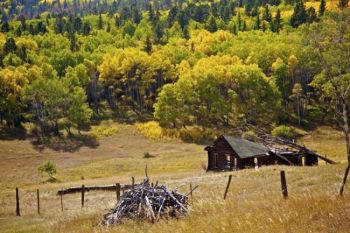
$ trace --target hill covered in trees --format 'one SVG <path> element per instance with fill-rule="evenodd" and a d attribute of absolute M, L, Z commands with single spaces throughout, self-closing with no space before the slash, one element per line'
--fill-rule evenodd
<path fill-rule="evenodd" d="M 298 0 L 236 0 L 205 1 L 173 0 L 150 1 L 146 0 L 118 1 L 75 0 L 69 1 L 8 0 L 1 2 L 0 65 L 0 126 L 16 127 L 28 121 L 35 124 L 38 135 L 58 134 L 61 128 L 70 132 L 72 128 L 85 129 L 94 121 L 130 109 L 139 115 L 152 114 L 162 126 L 179 128 L 194 125 L 209 127 L 236 127 L 243 123 L 267 127 L 280 124 L 295 124 L 306 126 L 312 123 L 343 123 L 347 119 L 350 46 L 350 15 L 346 0 L 335 1 L 305 2 Z"/>

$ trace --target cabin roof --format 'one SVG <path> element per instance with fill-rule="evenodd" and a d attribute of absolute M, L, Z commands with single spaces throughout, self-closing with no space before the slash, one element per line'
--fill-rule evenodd
<path fill-rule="evenodd" d="M 264 145 L 252 142 L 245 139 L 238 138 L 227 135 L 222 135 L 223 137 L 237 154 L 240 158 L 245 158 L 254 157 L 260 155 L 267 155 L 269 151 L 269 149 L 265 146 Z"/>

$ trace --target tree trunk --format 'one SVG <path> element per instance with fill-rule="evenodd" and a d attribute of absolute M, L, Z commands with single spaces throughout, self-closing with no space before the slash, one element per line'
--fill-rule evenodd
<path fill-rule="evenodd" d="M 298 126 L 301 126 L 301 108 L 300 97 L 298 94 L 297 99 L 297 107 L 298 121 Z"/>
<path fill-rule="evenodd" d="M 342 107 L 342 113 L 343 121 L 344 127 L 343 125 L 343 130 L 345 138 L 347 155 L 347 160 L 348 164 L 344 174 L 343 180 L 340 188 L 339 195 L 341 196 L 343 195 L 344 187 L 346 183 L 348 174 L 350 169 L 350 143 L 349 134 L 348 115 L 345 100 L 343 97 L 341 101 Z"/>

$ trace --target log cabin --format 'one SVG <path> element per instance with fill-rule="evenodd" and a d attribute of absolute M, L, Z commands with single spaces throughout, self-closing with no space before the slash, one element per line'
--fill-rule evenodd
<path fill-rule="evenodd" d="M 262 144 L 257 143 L 240 138 L 238 138 L 226 135 L 222 135 L 214 141 L 213 145 L 205 147 L 205 149 L 208 153 L 208 164 L 207 171 L 229 171 L 258 166 L 278 164 L 285 165 L 297 165 L 301 166 L 303 165 L 308 166 L 317 165 L 318 161 L 318 156 L 314 152 L 307 150 L 300 151 L 298 150 L 280 149 L 270 148 Z"/>

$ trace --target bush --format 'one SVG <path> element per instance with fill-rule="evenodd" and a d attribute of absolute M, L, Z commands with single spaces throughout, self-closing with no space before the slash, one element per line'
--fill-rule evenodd
<path fill-rule="evenodd" d="M 213 129 L 209 129 L 197 126 L 191 126 L 184 128 L 165 128 L 161 127 L 159 123 L 155 121 L 150 121 L 145 123 L 137 124 L 137 128 L 140 133 L 146 137 L 155 140 L 169 140 L 180 139 L 184 141 L 191 142 L 204 142 L 215 138 L 215 136 L 219 134 Z"/>
<path fill-rule="evenodd" d="M 171 130 L 167 130 L 161 127 L 158 122 L 154 121 L 149 121 L 149 122 L 137 124 L 136 126 L 139 132 L 146 137 L 155 140 L 168 140 L 175 139 L 176 137 L 176 135 L 169 134 Z"/>
<path fill-rule="evenodd" d="M 148 152 L 145 152 L 144 155 L 143 159 L 144 157 L 146 159 L 156 157 Z"/>
<path fill-rule="evenodd" d="M 271 133 L 273 136 L 282 137 L 289 139 L 293 139 L 296 135 L 296 134 L 293 128 L 283 125 L 281 125 L 274 128 Z"/>
<path fill-rule="evenodd" d="M 90 134 L 97 139 L 101 139 L 102 138 L 111 136 L 119 132 L 119 127 L 115 125 L 100 125 L 98 126 L 93 126 Z"/>
<path fill-rule="evenodd" d="M 49 177 L 49 181 L 53 181 L 56 180 L 53 175 L 56 174 L 57 171 L 55 163 L 49 161 L 44 163 L 43 163 L 39 166 L 38 167 L 38 171 L 43 175 L 45 172 Z"/>
<path fill-rule="evenodd" d="M 255 133 L 254 131 L 245 131 L 247 132 L 243 132 L 242 137 L 243 138 L 250 141 L 258 141 L 258 137 Z"/>

